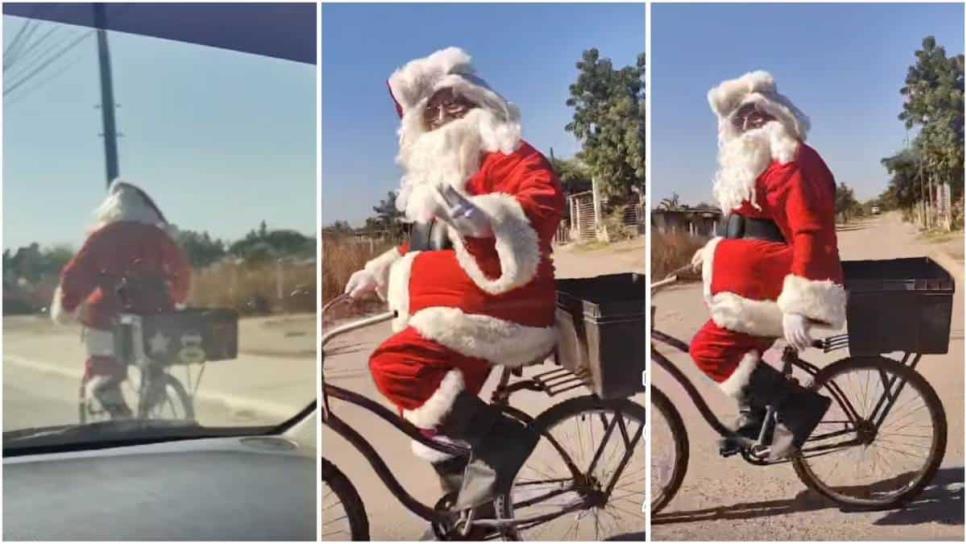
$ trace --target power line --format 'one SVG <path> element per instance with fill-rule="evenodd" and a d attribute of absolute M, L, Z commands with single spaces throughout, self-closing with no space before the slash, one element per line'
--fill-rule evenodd
<path fill-rule="evenodd" d="M 79 44 L 85 39 L 92 35 L 95 31 L 89 31 L 84 33 L 71 42 L 65 47 L 42 63 L 29 73 L 8 87 L 4 88 L 3 95 L 6 96 L 27 82 L 38 74 L 55 61 L 65 54 L 71 49 Z"/>
<path fill-rule="evenodd" d="M 36 24 L 32 19 L 27 19 L 21 26 L 17 33 L 11 41 L 10 45 L 5 48 L 4 53 L 4 68 L 6 68 L 8 64 L 16 59 L 16 53 L 22 42 L 22 40 L 27 29 Z"/>
<path fill-rule="evenodd" d="M 6 75 L 7 70 L 12 70 L 22 66 L 23 61 L 21 59 L 25 57 L 37 49 L 41 45 L 48 41 L 53 34 L 54 34 L 61 28 L 57 26 L 52 26 L 46 33 L 29 45 L 23 51 L 18 53 L 10 63 L 4 62 L 4 71 Z M 27 61 L 30 61 L 29 57 L 27 57 Z"/>

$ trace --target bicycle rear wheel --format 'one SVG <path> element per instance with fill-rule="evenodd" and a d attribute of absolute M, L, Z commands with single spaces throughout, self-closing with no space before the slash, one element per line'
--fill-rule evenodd
<path fill-rule="evenodd" d="M 792 460 L 796 473 L 806 486 L 840 504 L 865 508 L 890 508 L 901 504 L 918 495 L 934 476 L 942 460 L 946 448 L 947 424 L 943 407 L 936 393 L 922 375 L 898 362 L 884 357 L 846 358 L 824 368 L 816 375 L 812 388 L 834 399 L 830 409 L 797 456 Z"/>
<path fill-rule="evenodd" d="M 689 460 L 689 442 L 686 430 L 681 417 L 668 398 L 659 390 L 652 386 L 651 391 L 651 426 L 649 435 L 651 452 L 651 495 L 650 510 L 652 515 L 661 511 L 673 498 L 679 489 L 685 477 Z"/>
<path fill-rule="evenodd" d="M 360 541 L 369 540 L 369 523 L 363 502 L 351 481 L 334 465 L 323 457 L 321 463 L 322 497 L 322 541 Z"/>
<path fill-rule="evenodd" d="M 496 502 L 499 518 L 520 520 L 547 518 L 517 526 L 512 532 L 512 537 L 526 540 L 570 540 L 599 541 L 616 537 L 629 537 L 644 540 L 644 518 L 643 507 L 645 494 L 644 443 L 645 408 L 627 399 L 603 400 L 589 395 L 566 400 L 539 415 L 532 424 L 542 433 L 538 445 L 518 474 L 508 496 L 499 497 Z"/>

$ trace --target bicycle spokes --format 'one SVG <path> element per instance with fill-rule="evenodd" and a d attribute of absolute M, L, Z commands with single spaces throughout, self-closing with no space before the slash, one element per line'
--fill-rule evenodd
<path fill-rule="evenodd" d="M 643 418 L 639 421 L 620 412 L 603 410 L 574 414 L 551 428 L 548 433 L 553 440 L 543 439 L 520 473 L 511 493 L 514 516 L 517 520 L 532 520 L 517 527 L 518 532 L 526 532 L 525 539 L 584 540 L 599 540 L 605 537 L 643 531 L 643 515 L 641 510 L 644 494 L 643 441 Z"/>

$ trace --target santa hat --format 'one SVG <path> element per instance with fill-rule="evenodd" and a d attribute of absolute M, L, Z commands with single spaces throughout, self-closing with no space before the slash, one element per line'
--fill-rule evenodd
<path fill-rule="evenodd" d="M 492 143 L 506 154 L 516 149 L 521 136 L 520 115 L 518 108 L 492 89 L 485 81 L 476 75 L 469 55 L 460 48 L 451 47 L 434 52 L 426 57 L 413 60 L 395 71 L 387 81 L 397 112 L 402 119 L 401 138 L 414 137 L 424 131 L 421 116 L 429 99 L 439 90 L 449 88 L 474 103 L 492 113 L 499 125 Z"/>
<path fill-rule="evenodd" d="M 127 221 L 138 222 L 158 226 L 164 228 L 169 226 L 165 217 L 153 200 L 143 189 L 119 178 L 112 181 L 108 190 L 108 195 L 95 211 L 95 215 L 100 226 L 119 221 Z"/>
<path fill-rule="evenodd" d="M 730 117 L 739 109 L 748 104 L 755 104 L 758 109 L 776 118 L 792 136 L 804 142 L 811 124 L 806 115 L 802 112 L 786 97 L 778 93 L 774 78 L 770 73 L 760 70 L 747 73 L 737 79 L 727 80 L 708 91 L 708 100 L 712 110 L 718 116 L 719 131 L 731 123 Z"/>

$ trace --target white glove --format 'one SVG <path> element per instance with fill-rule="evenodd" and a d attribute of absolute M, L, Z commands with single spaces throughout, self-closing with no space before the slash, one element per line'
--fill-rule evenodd
<path fill-rule="evenodd" d="M 695 252 L 690 262 L 692 271 L 697 272 L 701 270 L 703 265 L 704 257 L 704 246 Z"/>
<path fill-rule="evenodd" d="M 59 285 L 55 290 L 49 310 L 52 321 L 59 325 L 66 325 L 70 324 L 76 320 L 76 314 L 63 309 L 61 301 L 63 295 L 61 287 Z"/>
<path fill-rule="evenodd" d="M 811 325 L 807 317 L 796 313 L 787 313 L 783 315 L 783 327 L 784 337 L 787 343 L 798 350 L 802 351 L 812 346 L 813 340 L 809 333 L 809 330 Z"/>
<path fill-rule="evenodd" d="M 374 274 L 368 270 L 362 269 L 352 274 L 346 285 L 344 292 L 354 299 L 358 299 L 368 294 L 377 290 L 378 283 Z"/>
<path fill-rule="evenodd" d="M 439 218 L 450 225 L 459 233 L 464 236 L 476 238 L 485 238 L 493 235 L 492 225 L 490 220 L 482 210 L 450 186 L 437 190 L 445 206 Z"/>

